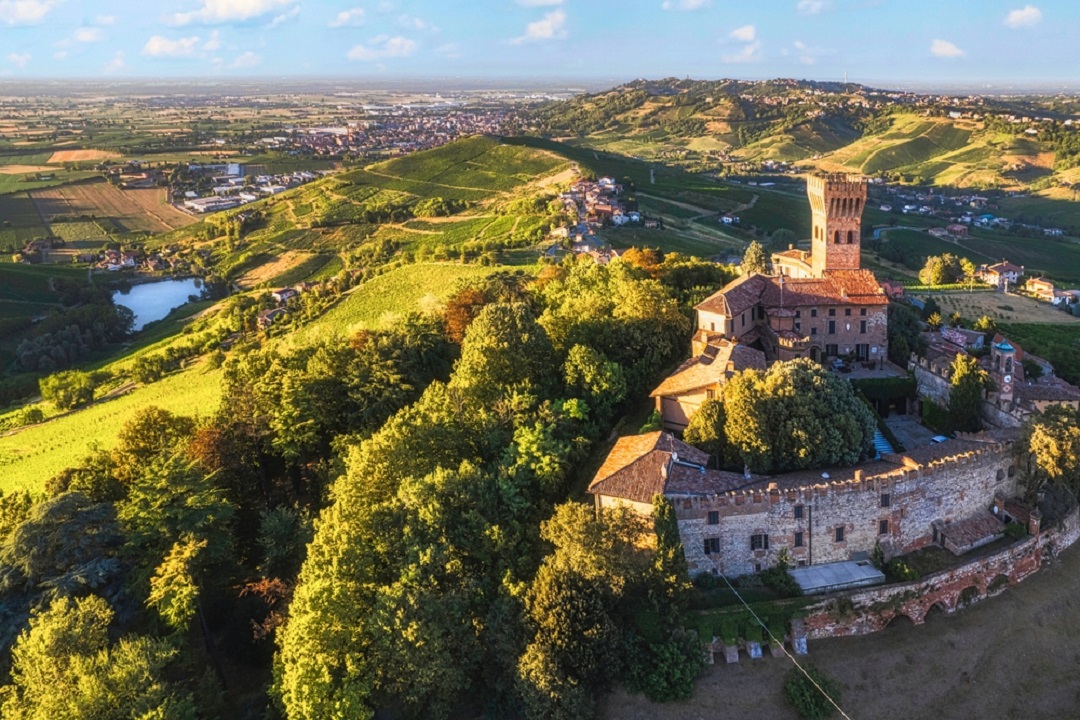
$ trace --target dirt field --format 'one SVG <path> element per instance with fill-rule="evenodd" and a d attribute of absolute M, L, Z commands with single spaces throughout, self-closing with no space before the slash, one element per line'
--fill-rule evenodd
<path fill-rule="evenodd" d="M 138 231 L 163 232 L 194 223 L 196 219 L 164 203 L 166 191 L 162 188 L 119 190 L 105 180 L 33 191 L 31 195 L 39 212 L 46 221 L 55 216 L 81 215 L 86 214 L 110 218 L 127 231 Z"/>
<path fill-rule="evenodd" d="M 41 172 L 55 172 L 57 168 L 48 166 L 26 165 L 0 165 L 0 174 L 19 174 Z"/>
<path fill-rule="evenodd" d="M 120 153 L 113 151 L 90 149 L 82 149 L 80 150 L 64 150 L 54 152 L 48 161 L 50 163 L 58 163 L 82 161 L 88 161 L 108 159 L 120 157 Z"/>
<path fill-rule="evenodd" d="M 1049 305 L 1027 297 L 993 292 L 976 292 L 970 293 L 961 292 L 931 295 L 942 308 L 942 315 L 945 319 L 954 312 L 958 312 L 967 319 L 974 321 L 984 314 L 999 322 L 1018 323 L 1079 323 L 1080 319 L 1058 310 Z"/>
<path fill-rule="evenodd" d="M 303 253 L 295 251 L 287 251 L 272 261 L 252 268 L 237 280 L 237 284 L 244 289 L 249 289 L 267 281 L 287 271 L 310 257 L 309 253 Z"/>
<path fill-rule="evenodd" d="M 853 720 L 860 720 L 1072 718 L 1080 717 L 1080 684 L 1076 679 L 1080 661 L 1080 548 L 1074 547 L 1062 554 L 1060 561 L 1000 595 L 952 615 L 932 615 L 923 626 L 901 625 L 873 635 L 810 642 L 808 661 L 838 680 L 843 690 L 841 706 Z M 689 702 L 658 705 L 620 690 L 602 701 L 602 717 L 612 720 L 702 720 L 719 717 L 786 720 L 798 717 L 782 697 L 782 683 L 791 666 L 790 660 L 770 657 L 751 662 L 744 657 L 738 666 L 713 665 L 698 682 L 694 698 Z"/>

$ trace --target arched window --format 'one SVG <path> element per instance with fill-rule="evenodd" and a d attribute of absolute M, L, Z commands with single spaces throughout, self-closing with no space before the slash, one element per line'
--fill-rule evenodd
<path fill-rule="evenodd" d="M 840 244 L 840 231 L 838 231 L 840 230 L 834 231 L 834 244 Z"/>
<path fill-rule="evenodd" d="M 855 201 L 855 208 L 854 206 L 855 213 L 860 213 L 861 209 L 861 198 L 856 198 Z"/>
<path fill-rule="evenodd" d="M 852 230 L 848 230 L 847 233 L 847 244 L 853 244 L 854 239 L 854 235 Z"/>
<path fill-rule="evenodd" d="M 1012 358 L 1010 357 L 1005 360 L 1005 373 L 1011 373 L 1013 369 L 1013 365 Z"/>

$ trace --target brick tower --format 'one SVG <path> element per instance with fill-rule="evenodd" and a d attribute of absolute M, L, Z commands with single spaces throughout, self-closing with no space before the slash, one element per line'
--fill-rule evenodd
<path fill-rule="evenodd" d="M 814 276 L 821 278 L 826 270 L 851 270 L 860 268 L 861 232 L 861 216 L 867 196 L 867 186 L 861 177 L 854 175 L 832 174 L 813 175 L 808 178 L 807 189 L 812 209 L 812 220 L 813 226 L 811 263 Z"/>

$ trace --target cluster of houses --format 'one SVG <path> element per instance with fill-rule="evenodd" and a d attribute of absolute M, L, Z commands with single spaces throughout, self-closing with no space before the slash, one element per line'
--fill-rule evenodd
<path fill-rule="evenodd" d="M 1065 307 L 1080 304 L 1080 290 L 1069 290 L 1060 288 L 1053 282 L 1044 277 L 1031 277 L 1021 284 L 1021 280 L 1025 275 L 1025 268 L 1003 259 L 1000 263 L 980 266 L 976 272 L 976 277 L 983 282 L 996 288 L 1001 291 L 1015 291 L 1020 289 L 1037 299 L 1061 307 Z"/>
<path fill-rule="evenodd" d="M 604 225 L 619 227 L 631 224 L 639 224 L 646 228 L 660 228 L 660 220 L 644 218 L 637 210 L 628 208 L 622 197 L 623 186 L 610 177 L 602 177 L 595 181 L 580 180 L 572 184 L 569 190 L 560 194 L 559 199 L 563 202 L 565 213 L 576 219 L 576 223 L 564 228 L 557 228 L 551 233 L 551 237 L 568 240 L 568 251 L 576 255 L 588 255 L 600 264 L 605 264 L 619 257 L 623 251 L 614 249 L 595 233 Z M 549 249 L 548 254 L 553 257 L 563 249 L 556 246 Z"/>
<path fill-rule="evenodd" d="M 951 225 L 929 229 L 930 234 L 940 237 L 951 235 L 955 237 L 967 236 L 967 227 L 1005 230 L 1020 228 L 1043 233 L 1046 237 L 1062 237 L 1066 232 L 1060 228 L 1018 222 L 986 212 L 976 213 L 985 210 L 990 201 L 988 197 L 972 194 L 949 196 L 939 193 L 914 191 L 904 188 L 890 186 L 884 191 L 890 196 L 895 198 L 897 202 L 882 202 L 877 207 L 883 212 L 892 212 L 897 209 L 901 214 L 946 218 L 953 220 Z M 969 208 L 958 214 L 956 209 Z"/>
<path fill-rule="evenodd" d="M 434 148 L 460 138 L 479 134 L 498 135 L 503 133 L 504 126 L 517 115 L 508 108 L 471 109 L 447 104 L 430 105 L 366 105 L 362 107 L 365 119 L 330 127 L 290 128 L 282 134 L 260 139 L 257 144 L 263 147 L 296 154 L 329 157 L 348 155 L 358 156 L 395 155 Z"/>
<path fill-rule="evenodd" d="M 271 291 L 270 295 L 276 304 L 272 307 L 260 311 L 257 316 L 257 323 L 260 329 L 267 329 L 272 326 L 274 322 L 288 313 L 287 302 L 313 287 L 313 283 L 301 282 L 296 285 Z"/>
<path fill-rule="evenodd" d="M 321 176 L 320 172 L 298 171 L 290 173 L 268 174 L 246 176 L 244 165 L 237 163 L 205 165 L 191 164 L 188 169 L 195 172 L 217 172 L 222 173 L 214 176 L 210 196 L 200 197 L 198 192 L 190 189 L 184 193 L 183 207 L 197 213 L 215 212 L 232 208 L 283 192 L 288 189 L 307 183 Z"/>

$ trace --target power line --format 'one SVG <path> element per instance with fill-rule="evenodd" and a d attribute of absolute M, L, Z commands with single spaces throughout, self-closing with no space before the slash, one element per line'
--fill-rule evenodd
<path fill-rule="evenodd" d="M 784 654 L 792 661 L 795 666 L 811 683 L 835 708 L 845 720 L 853 720 L 839 705 L 798 662 L 792 654 L 787 651 L 782 640 L 778 640 L 771 631 L 739 593 L 724 574 L 719 575 L 735 595 L 773 642 L 779 646 Z"/>

